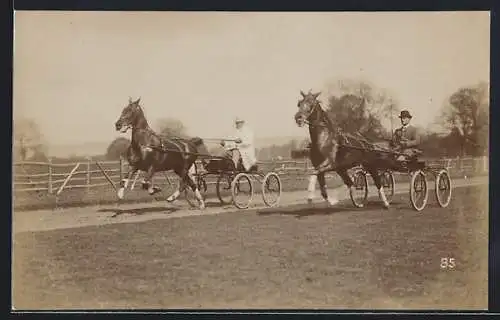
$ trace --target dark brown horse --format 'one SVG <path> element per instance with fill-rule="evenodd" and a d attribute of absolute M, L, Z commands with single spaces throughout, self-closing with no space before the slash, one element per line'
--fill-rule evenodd
<path fill-rule="evenodd" d="M 389 204 L 387 200 L 383 189 L 379 172 L 386 164 L 385 159 L 379 154 L 367 149 L 359 148 L 358 149 L 350 148 L 342 143 L 343 139 L 341 131 L 335 128 L 331 120 L 325 111 L 321 107 L 318 98 L 320 92 L 314 94 L 310 92 L 306 94 L 301 91 L 302 98 L 298 103 L 299 110 L 295 115 L 295 121 L 300 128 L 305 124 L 309 124 L 309 131 L 311 142 L 310 152 L 309 156 L 315 171 L 310 180 L 308 190 L 309 192 L 308 201 L 311 202 L 314 194 L 316 179 L 319 183 L 322 197 L 332 206 L 338 202 L 337 198 L 329 198 L 326 187 L 325 174 L 327 172 L 335 171 L 342 179 L 351 194 L 355 191 L 353 182 L 347 171 L 353 167 L 361 165 L 370 173 L 379 192 L 380 199 L 382 200 L 384 207 L 388 208 Z"/>
<path fill-rule="evenodd" d="M 158 186 L 153 186 L 151 181 L 153 176 L 156 172 L 168 171 L 173 170 L 180 178 L 180 183 L 179 188 L 166 200 L 171 202 L 177 199 L 181 192 L 188 186 L 193 190 L 199 202 L 200 209 L 204 208 L 205 204 L 192 175 L 190 173 L 190 169 L 194 167 L 194 163 L 198 157 L 198 150 L 207 150 L 201 138 L 184 139 L 161 137 L 152 130 L 149 125 L 139 104 L 140 98 L 134 102 L 129 98 L 129 103 L 124 108 L 119 119 L 115 122 L 115 130 L 125 133 L 130 127 L 132 130 L 131 144 L 127 150 L 127 157 L 130 167 L 128 174 L 121 182 L 118 192 L 118 196 L 121 200 L 124 195 L 124 191 L 127 187 L 135 172 L 139 170 L 147 172 L 142 184 L 144 190 L 148 190 L 149 194 L 153 195 L 161 190 Z"/>

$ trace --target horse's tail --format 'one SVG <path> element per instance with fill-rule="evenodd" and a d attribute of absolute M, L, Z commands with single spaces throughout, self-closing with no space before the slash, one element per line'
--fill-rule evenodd
<path fill-rule="evenodd" d="M 204 144 L 204 142 L 202 138 L 198 137 L 194 137 L 189 140 L 193 145 L 197 147 L 203 144 Z"/>
<path fill-rule="evenodd" d="M 202 155 L 208 156 L 209 154 L 209 153 L 208 149 L 204 143 L 203 139 L 199 137 L 194 137 L 188 140 L 195 149 L 197 154 Z"/>

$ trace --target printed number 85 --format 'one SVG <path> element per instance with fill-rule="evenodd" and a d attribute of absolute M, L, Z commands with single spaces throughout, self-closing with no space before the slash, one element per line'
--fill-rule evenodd
<path fill-rule="evenodd" d="M 454 258 L 450 258 L 444 257 L 446 258 L 441 258 L 441 262 L 440 265 L 441 269 L 454 269 L 456 265 L 455 260 Z"/>

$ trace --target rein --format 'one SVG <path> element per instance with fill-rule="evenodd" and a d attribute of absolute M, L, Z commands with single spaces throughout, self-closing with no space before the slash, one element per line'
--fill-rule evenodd
<path fill-rule="evenodd" d="M 318 101 L 313 107 L 311 111 L 303 122 L 307 124 L 310 127 L 317 127 L 326 128 L 331 132 L 329 133 L 334 133 L 334 128 L 332 128 L 330 120 L 327 118 L 325 118 L 329 116 L 321 108 L 320 102 Z M 326 123 L 327 124 L 319 123 L 314 123 L 308 120 L 308 119 L 316 110 L 316 108 L 320 108 L 321 116 Z M 403 153 L 393 150 L 377 150 L 377 152 L 388 153 L 390 153 L 398 155 L 403 155 Z M 357 132 L 355 133 L 366 142 L 371 143 L 369 140 L 364 137 L 361 133 Z M 337 132 L 338 133 L 342 134 L 343 130 L 339 128 L 338 127 Z M 351 148 L 353 148 L 358 149 L 356 148 L 351 146 Z"/>

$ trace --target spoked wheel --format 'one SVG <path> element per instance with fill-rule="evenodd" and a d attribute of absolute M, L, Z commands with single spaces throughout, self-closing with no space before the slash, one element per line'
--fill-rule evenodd
<path fill-rule="evenodd" d="M 195 177 L 197 186 L 204 201 L 206 200 L 207 186 L 207 184 L 204 176 L 202 175 L 198 175 L 200 176 Z M 195 207 L 197 202 L 196 196 L 189 186 L 186 186 L 186 188 L 184 192 L 186 200 L 191 207 Z"/>
<path fill-rule="evenodd" d="M 435 190 L 436 198 L 438 202 L 439 206 L 443 208 L 448 206 L 451 200 L 451 195 L 452 191 L 451 180 L 448 171 L 444 169 L 441 169 L 436 176 L 435 186 Z"/>
<path fill-rule="evenodd" d="M 222 173 L 218 176 L 216 184 L 216 193 L 219 200 L 222 205 L 230 204 L 232 201 L 232 196 L 231 185 L 233 178 L 232 174 L 226 173 Z"/>
<path fill-rule="evenodd" d="M 244 209 L 248 208 L 252 200 L 253 196 L 253 186 L 251 178 L 247 174 L 243 173 L 238 173 L 231 183 L 231 190 L 233 203 L 236 207 L 240 209 Z"/>
<path fill-rule="evenodd" d="M 350 197 L 353 204 L 355 206 L 358 208 L 362 208 L 365 204 L 368 196 L 368 186 L 366 174 L 363 170 L 358 170 L 353 174 L 354 192 L 351 188 L 350 193 Z"/>
<path fill-rule="evenodd" d="M 384 171 L 381 177 L 382 179 L 382 186 L 387 199 L 388 203 L 391 203 L 393 199 L 395 192 L 395 180 L 393 172 L 389 170 L 385 171 Z"/>
<path fill-rule="evenodd" d="M 275 172 L 271 172 L 266 174 L 263 180 L 262 185 L 262 195 L 264 203 L 269 207 L 273 207 L 278 205 L 281 195 L 281 182 L 279 177 Z"/>
<path fill-rule="evenodd" d="M 412 207 L 417 211 L 422 211 L 425 207 L 427 203 L 428 197 L 428 191 L 427 180 L 425 174 L 422 170 L 418 170 L 412 173 L 410 184 L 410 199 Z"/>

